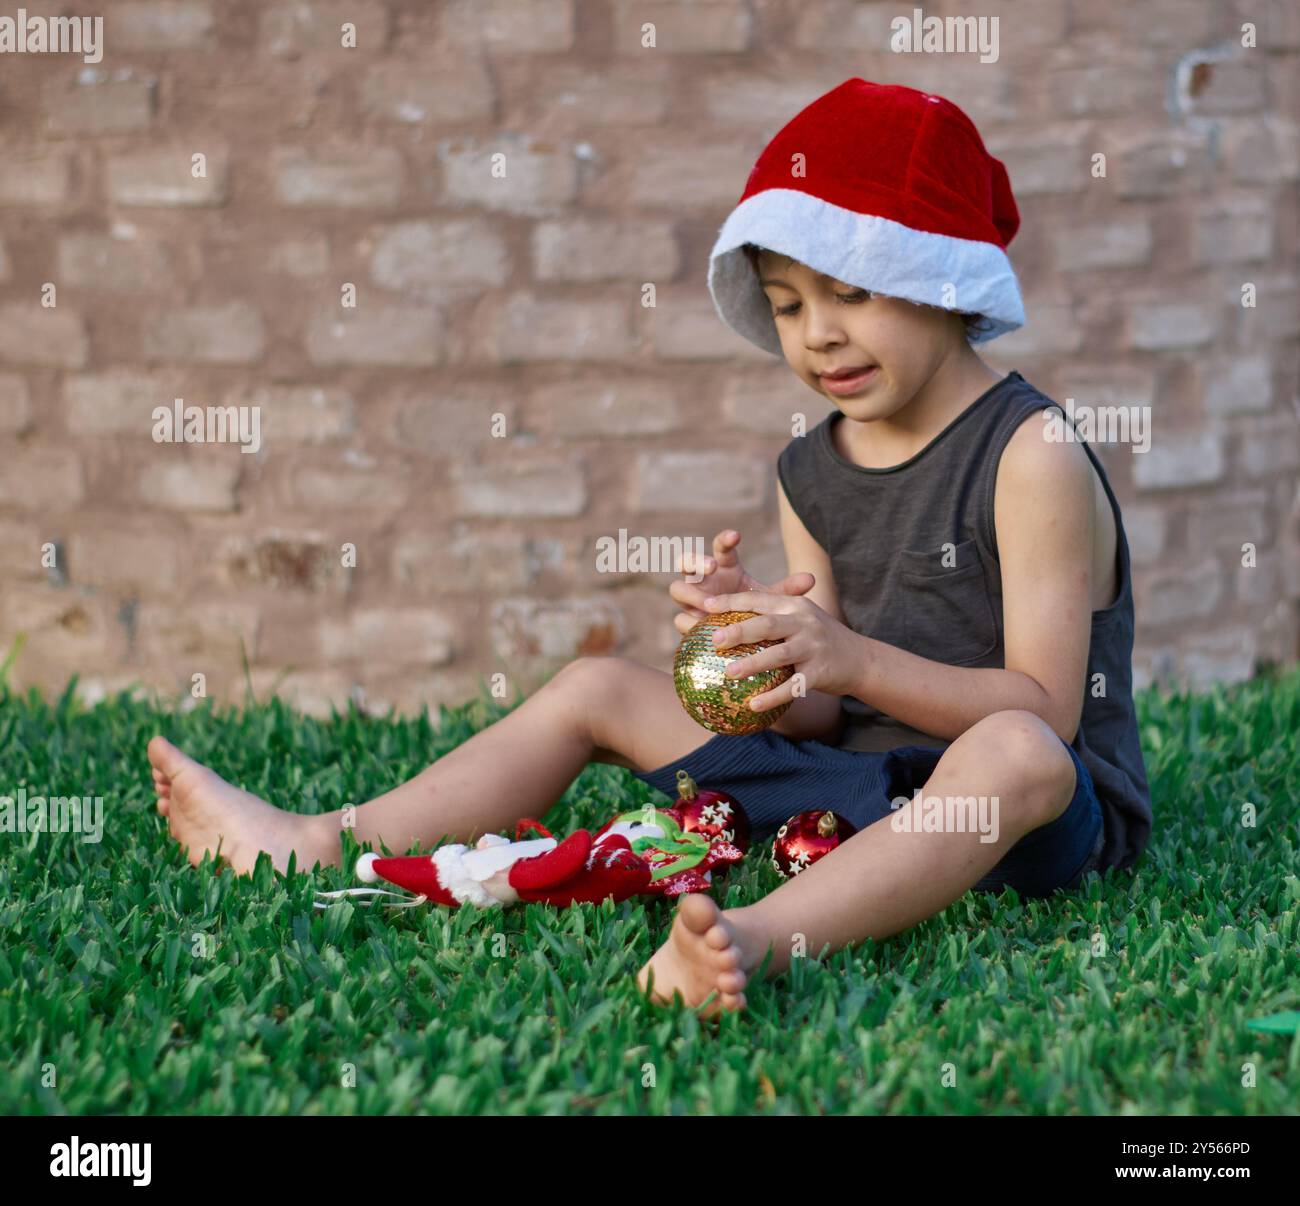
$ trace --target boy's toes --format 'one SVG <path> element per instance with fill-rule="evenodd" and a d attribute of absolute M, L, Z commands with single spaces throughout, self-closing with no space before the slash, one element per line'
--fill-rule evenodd
<path fill-rule="evenodd" d="M 719 1002 L 723 1010 L 734 1011 L 738 1011 L 743 1010 L 746 1006 L 746 995 L 742 992 L 737 994 L 725 993 L 721 994 Z"/>
<path fill-rule="evenodd" d="M 727 928 L 719 924 L 714 924 L 705 935 L 705 941 L 715 952 L 721 952 L 733 945 L 733 936 Z"/>
<path fill-rule="evenodd" d="M 159 734 L 149 741 L 147 748 L 148 758 L 154 769 L 169 778 L 174 778 L 191 760 L 182 751 Z"/>
<path fill-rule="evenodd" d="M 747 984 L 747 975 L 740 971 L 728 971 L 720 974 L 717 979 L 718 988 L 723 995 L 733 995 L 741 993 Z"/>
<path fill-rule="evenodd" d="M 685 927 L 690 931 L 698 935 L 705 935 L 713 928 L 719 928 L 714 925 L 718 912 L 716 904 L 708 895 L 700 893 L 692 893 L 684 896 L 678 906 L 678 916 Z"/>
<path fill-rule="evenodd" d="M 741 962 L 741 951 L 734 943 L 722 949 L 714 949 L 711 953 L 713 965 L 718 971 L 730 970 L 739 966 Z"/>

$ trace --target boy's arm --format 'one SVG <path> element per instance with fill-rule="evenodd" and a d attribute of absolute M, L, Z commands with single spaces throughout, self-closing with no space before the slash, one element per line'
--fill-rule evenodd
<path fill-rule="evenodd" d="M 1036 713 L 1067 742 L 1073 741 L 1082 711 L 1091 627 L 1092 554 L 1095 524 L 1093 472 L 1087 454 L 1074 442 L 1047 442 L 1037 415 L 1021 425 L 1007 445 L 997 472 L 994 509 L 1003 591 L 1005 668 L 963 668 L 935 662 L 864 636 L 853 695 L 907 725 L 945 739 L 954 739 L 986 715 L 1011 708 Z"/>
<path fill-rule="evenodd" d="M 787 573 L 811 572 L 815 579 L 814 586 L 804 595 L 841 623 L 845 623 L 834 581 L 829 557 L 808 531 L 791 506 L 778 476 L 777 487 L 780 528 L 787 559 Z M 772 730 L 796 741 L 811 739 L 831 744 L 838 740 L 843 724 L 840 696 L 812 690 L 803 697 L 796 698 L 778 722 L 771 726 Z"/>

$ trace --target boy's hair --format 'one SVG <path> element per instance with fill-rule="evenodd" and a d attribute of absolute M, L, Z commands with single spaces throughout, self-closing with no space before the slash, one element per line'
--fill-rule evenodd
<path fill-rule="evenodd" d="M 958 312 L 964 323 L 967 339 L 973 334 L 989 329 L 991 325 L 984 316 L 976 312 Z M 767 249 L 753 243 L 744 243 L 741 249 L 757 275 L 759 271 L 759 255 Z"/>

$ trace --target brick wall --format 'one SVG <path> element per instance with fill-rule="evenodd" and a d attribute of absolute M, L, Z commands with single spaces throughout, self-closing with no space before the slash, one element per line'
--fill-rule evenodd
<path fill-rule="evenodd" d="M 59 689 L 75 671 L 89 697 L 134 682 L 187 693 L 197 673 L 216 698 L 241 694 L 246 650 L 254 686 L 315 710 L 358 691 L 375 706 L 464 701 L 490 675 L 527 690 L 559 663 L 585 652 L 618 652 L 666 666 L 676 640 L 664 575 L 597 573 L 594 541 L 608 535 L 705 537 L 735 525 L 754 573 L 782 575 L 772 463 L 798 410 L 814 422 L 827 411 L 784 367 L 730 334 L 715 317 L 703 282 L 710 243 L 764 141 L 803 104 L 851 75 L 940 91 L 964 107 L 1008 166 L 1024 219 L 1011 253 L 1026 292 L 1027 328 L 990 345 L 987 358 L 1063 400 L 1151 407 L 1151 450 L 1101 449 L 1125 508 L 1138 570 L 1139 678 L 1241 679 L 1259 659 L 1294 660 L 1300 592 L 1297 217 L 1300 20 L 1294 3 L 1202 0 L 1042 0 L 924 7 L 1000 18 L 1000 56 L 890 54 L 890 20 L 914 5 L 807 0 L 322 0 L 312 3 L 195 0 L 28 4 L 28 13 L 104 15 L 103 61 L 31 53 L 0 56 L 0 637 L 28 636 L 10 681 Z M 188 405 L 257 407 L 261 446 L 155 442 L 152 412 L 178 398 Z"/>

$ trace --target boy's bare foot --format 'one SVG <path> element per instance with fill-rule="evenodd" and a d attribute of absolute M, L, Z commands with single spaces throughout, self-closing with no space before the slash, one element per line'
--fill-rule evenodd
<path fill-rule="evenodd" d="M 703 1012 L 703 1016 L 711 1016 L 722 1010 L 741 1010 L 746 1003 L 744 990 L 748 981 L 748 973 L 759 961 L 747 948 L 749 944 L 737 924 L 706 894 L 693 893 L 683 896 L 679 902 L 669 937 L 639 973 L 637 979 L 642 991 L 647 991 L 649 971 L 654 973 L 653 1000 L 667 1005 L 678 992 L 687 1006 L 698 1007 L 712 994 L 714 998 Z"/>
<path fill-rule="evenodd" d="M 186 849 L 190 863 L 197 866 L 208 851 L 217 854 L 238 874 L 251 873 L 262 850 L 269 852 L 275 869 L 286 871 L 290 853 L 296 851 L 298 868 L 309 869 L 317 862 L 338 864 L 341 856 L 336 836 L 333 848 L 318 834 L 311 818 L 288 813 L 230 784 L 158 735 L 148 744 L 159 813 L 168 819 L 169 832 Z"/>

